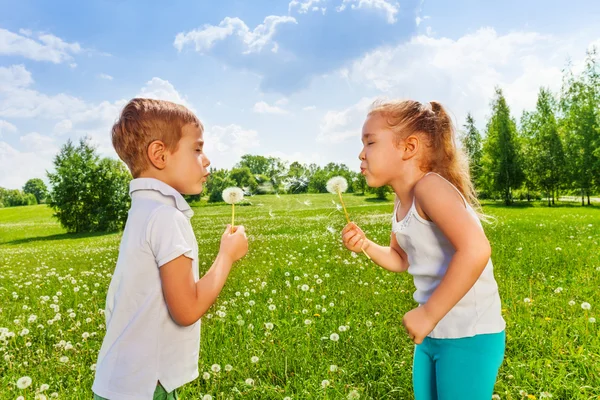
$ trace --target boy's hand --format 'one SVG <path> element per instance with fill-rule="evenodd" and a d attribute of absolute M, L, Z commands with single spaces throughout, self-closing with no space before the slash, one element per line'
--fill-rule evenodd
<path fill-rule="evenodd" d="M 342 232 L 342 239 L 344 244 L 346 248 L 356 253 L 360 253 L 363 249 L 365 250 L 369 248 L 370 242 L 366 237 L 364 233 L 354 222 L 349 222 L 345 227 Z"/>
<path fill-rule="evenodd" d="M 234 226 L 233 228 L 228 224 L 225 231 L 222 235 L 219 254 L 220 253 L 228 257 L 232 263 L 240 259 L 245 256 L 248 250 L 248 242 L 244 226 Z"/>

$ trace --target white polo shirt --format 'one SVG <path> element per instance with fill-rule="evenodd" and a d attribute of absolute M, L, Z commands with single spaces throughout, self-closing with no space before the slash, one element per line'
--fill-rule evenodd
<path fill-rule="evenodd" d="M 191 259 L 194 279 L 199 280 L 198 263 L 198 245 L 190 223 L 193 212 L 181 194 L 160 180 L 149 178 L 138 178 L 130 182 L 131 205 L 120 246 L 117 264 L 107 294 L 105 315 L 106 319 L 106 334 L 98 357 L 95 379 L 92 389 L 94 393 L 110 400 L 151 400 L 158 381 L 169 392 L 197 378 L 200 340 L 200 321 L 188 327 L 179 326 L 172 320 L 163 296 L 159 267 L 182 255 Z"/>

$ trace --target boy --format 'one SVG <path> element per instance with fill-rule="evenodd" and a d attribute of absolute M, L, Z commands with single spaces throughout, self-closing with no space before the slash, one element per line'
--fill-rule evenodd
<path fill-rule="evenodd" d="M 203 152 L 203 126 L 194 114 L 184 107 L 170 102 L 147 99 L 133 99 L 126 105 L 112 130 L 113 145 L 120 158 L 126 163 L 134 178 L 130 184 L 131 206 L 121 241 L 118 260 L 109 288 L 106 301 L 106 334 L 99 354 L 93 390 L 95 399 L 124 400 L 177 399 L 176 389 L 198 377 L 198 367 L 200 336 L 200 318 L 213 304 L 224 285 L 233 264 L 247 253 L 248 246 L 244 226 L 236 227 L 231 234 L 229 225 L 221 238 L 220 250 L 213 265 L 200 280 L 198 269 L 198 246 L 190 222 L 193 212 L 181 194 L 199 194 L 208 175 L 207 168 L 211 163 Z"/>

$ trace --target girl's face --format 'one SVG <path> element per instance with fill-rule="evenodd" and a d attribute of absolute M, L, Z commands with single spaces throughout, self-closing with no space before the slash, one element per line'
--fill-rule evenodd
<path fill-rule="evenodd" d="M 363 126 L 362 135 L 363 148 L 359 155 L 361 162 L 361 173 L 365 176 L 367 183 L 370 187 L 378 187 L 386 185 L 402 177 L 407 163 L 404 158 L 405 152 L 403 141 L 398 142 L 395 138 L 395 133 L 390 129 L 385 120 L 381 115 L 375 114 L 367 117 Z"/>

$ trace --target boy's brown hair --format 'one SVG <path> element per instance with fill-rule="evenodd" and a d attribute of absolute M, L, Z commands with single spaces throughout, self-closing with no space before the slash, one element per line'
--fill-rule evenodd
<path fill-rule="evenodd" d="M 203 126 L 197 117 L 188 109 L 181 105 L 167 101 L 142 98 L 134 98 L 124 107 L 119 118 L 112 127 L 112 143 L 119 157 L 125 162 L 134 178 L 138 176 L 150 166 L 147 154 L 148 147 L 153 141 L 158 140 L 162 141 L 171 153 L 177 150 L 178 143 L 182 136 L 182 130 L 185 125 L 192 124 L 203 130 Z"/>

